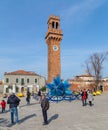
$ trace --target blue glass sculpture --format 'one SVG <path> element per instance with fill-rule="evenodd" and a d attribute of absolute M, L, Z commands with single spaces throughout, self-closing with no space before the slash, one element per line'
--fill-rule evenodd
<path fill-rule="evenodd" d="M 62 81 L 60 78 L 60 76 L 57 76 L 57 77 L 53 79 L 52 83 L 48 83 L 47 86 L 47 87 L 49 90 L 48 96 L 49 100 L 55 101 L 59 102 L 57 101 L 67 100 L 72 101 L 70 100 L 74 100 L 77 98 L 75 96 L 69 88 L 70 88 L 70 83 L 69 85 L 68 80 Z"/>

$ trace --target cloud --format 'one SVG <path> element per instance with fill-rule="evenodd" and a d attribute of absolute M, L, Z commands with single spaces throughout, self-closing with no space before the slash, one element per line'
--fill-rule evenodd
<path fill-rule="evenodd" d="M 82 0 L 79 2 L 76 3 L 78 4 L 70 6 L 68 9 L 65 9 L 61 11 L 61 17 L 63 17 L 63 19 L 67 20 L 71 20 L 71 22 L 77 22 L 83 20 L 83 18 L 84 18 L 90 14 L 105 3 L 106 0 Z"/>

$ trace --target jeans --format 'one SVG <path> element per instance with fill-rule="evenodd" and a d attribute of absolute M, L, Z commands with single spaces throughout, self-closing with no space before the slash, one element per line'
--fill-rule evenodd
<path fill-rule="evenodd" d="M 2 108 L 2 113 L 5 112 L 5 108 Z"/>
<path fill-rule="evenodd" d="M 30 98 L 27 98 L 26 101 L 27 101 L 27 105 L 31 104 L 30 103 Z"/>
<path fill-rule="evenodd" d="M 14 123 L 14 115 L 15 117 L 15 122 L 18 123 L 18 111 L 17 107 L 12 107 L 14 108 L 10 108 L 11 118 L 11 123 Z"/>
<path fill-rule="evenodd" d="M 82 102 L 83 106 L 86 106 L 86 99 L 83 99 Z"/>

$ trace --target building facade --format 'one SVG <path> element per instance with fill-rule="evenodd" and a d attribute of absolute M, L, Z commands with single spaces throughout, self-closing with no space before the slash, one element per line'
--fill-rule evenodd
<path fill-rule="evenodd" d="M 87 89 L 91 89 L 94 90 L 95 86 L 95 80 L 94 76 L 86 74 L 83 75 L 75 76 L 75 78 L 67 80 L 69 81 L 67 82 L 69 82 L 71 86 L 70 89 L 73 90 L 77 91 L 81 90 L 85 88 Z M 101 79 L 99 84 L 98 85 L 98 89 L 101 89 L 101 87 L 103 91 L 108 91 L 108 77 L 104 77 L 106 78 Z"/>
<path fill-rule="evenodd" d="M 3 80 L 1 81 L 0 82 L 0 97 L 2 97 L 4 87 L 3 82 L 4 84 Z"/>
<path fill-rule="evenodd" d="M 75 76 L 75 78 L 71 79 L 68 80 L 71 86 L 71 88 L 69 89 L 77 91 L 84 89 L 84 88 L 89 89 L 94 89 L 95 85 L 95 81 L 93 76 L 92 75 L 84 74 L 83 75 Z"/>
<path fill-rule="evenodd" d="M 37 91 L 42 87 L 45 86 L 46 81 L 45 78 L 45 77 L 39 75 L 34 72 L 27 71 L 21 70 L 17 70 L 19 71 L 9 72 L 10 73 L 5 72 L 4 75 L 4 93 L 9 93 L 10 90 L 11 92 L 11 90 L 16 93 L 19 92 L 23 92 L 28 90 L 29 88 L 30 92 Z"/>
<path fill-rule="evenodd" d="M 103 87 L 104 91 L 108 91 L 108 77 L 104 77 L 106 78 L 103 78 L 101 84 L 102 84 L 104 88 Z"/>

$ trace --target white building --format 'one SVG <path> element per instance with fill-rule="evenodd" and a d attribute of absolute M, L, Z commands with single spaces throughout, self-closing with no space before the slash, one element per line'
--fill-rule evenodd
<path fill-rule="evenodd" d="M 17 71 L 7 73 L 6 71 L 4 74 L 4 92 L 2 93 L 7 93 L 11 92 L 11 91 L 15 93 L 22 92 L 22 93 L 28 90 L 31 92 L 36 91 L 38 91 L 41 87 L 45 86 L 46 81 L 45 78 L 45 77 L 39 75 L 34 72 L 21 70 L 17 70 Z"/>

